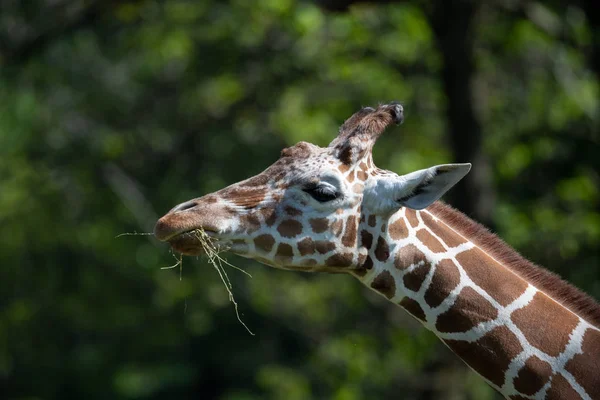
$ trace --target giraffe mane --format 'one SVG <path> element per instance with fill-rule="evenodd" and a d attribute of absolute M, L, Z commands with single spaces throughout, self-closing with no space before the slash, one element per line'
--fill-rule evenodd
<path fill-rule="evenodd" d="M 529 261 L 508 245 L 501 239 L 482 225 L 470 219 L 463 213 L 440 201 L 438 201 L 427 208 L 432 214 L 458 233 L 467 238 L 482 250 L 522 278 L 574 313 L 580 316 L 588 322 L 600 329 L 600 305 L 591 297 L 565 281 L 558 275 Z"/>

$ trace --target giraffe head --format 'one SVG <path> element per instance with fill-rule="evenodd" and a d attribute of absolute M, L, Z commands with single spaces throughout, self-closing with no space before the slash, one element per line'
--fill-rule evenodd
<path fill-rule="evenodd" d="M 390 124 L 403 122 L 403 109 L 401 105 L 393 103 L 374 108 L 366 107 L 352 115 L 341 127 L 338 135 L 326 149 L 303 141 L 283 150 L 279 159 L 262 173 L 213 193 L 177 205 L 157 222 L 154 232 L 158 239 L 169 242 L 175 250 L 187 255 L 200 255 L 202 247 L 193 231 L 201 227 L 221 246 L 237 254 L 278 268 L 311 271 L 347 272 L 361 272 L 367 259 L 367 247 L 357 239 L 361 224 L 367 224 L 378 218 L 387 218 L 403 206 L 421 210 L 437 200 L 469 171 L 471 164 L 452 164 L 436 166 L 401 176 L 375 167 L 372 160 L 372 148 L 377 139 Z"/>

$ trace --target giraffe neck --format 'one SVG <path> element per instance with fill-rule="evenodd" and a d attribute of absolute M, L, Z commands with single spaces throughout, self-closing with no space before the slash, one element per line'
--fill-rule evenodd
<path fill-rule="evenodd" d="M 580 316 L 550 291 L 540 289 L 532 274 L 520 274 L 508 266 L 475 240 L 471 240 L 447 218 L 448 207 L 437 203 L 426 210 L 416 211 L 404 208 L 386 220 L 366 215 L 361 226 L 360 239 L 369 252 L 365 265 L 366 273 L 356 275 L 364 284 L 404 308 L 427 328 L 432 331 L 454 352 L 496 389 L 510 399 L 532 398 L 600 399 L 600 330 L 595 322 Z"/>

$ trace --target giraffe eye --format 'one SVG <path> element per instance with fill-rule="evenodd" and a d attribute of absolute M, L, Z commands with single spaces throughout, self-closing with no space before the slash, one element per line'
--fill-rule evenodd
<path fill-rule="evenodd" d="M 339 193 L 332 188 L 323 186 L 308 186 L 302 190 L 310 195 L 316 200 L 320 202 L 326 202 L 334 200 L 339 197 Z"/>

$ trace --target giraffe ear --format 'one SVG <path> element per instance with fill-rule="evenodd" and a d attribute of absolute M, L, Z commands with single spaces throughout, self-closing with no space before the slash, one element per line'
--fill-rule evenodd
<path fill-rule="evenodd" d="M 471 170 L 471 163 L 465 163 L 463 164 L 448 164 L 440 165 L 417 171 L 399 177 L 394 193 L 396 202 L 403 206 L 413 209 L 419 210 L 427 207 L 437 200 L 460 180 Z"/>

